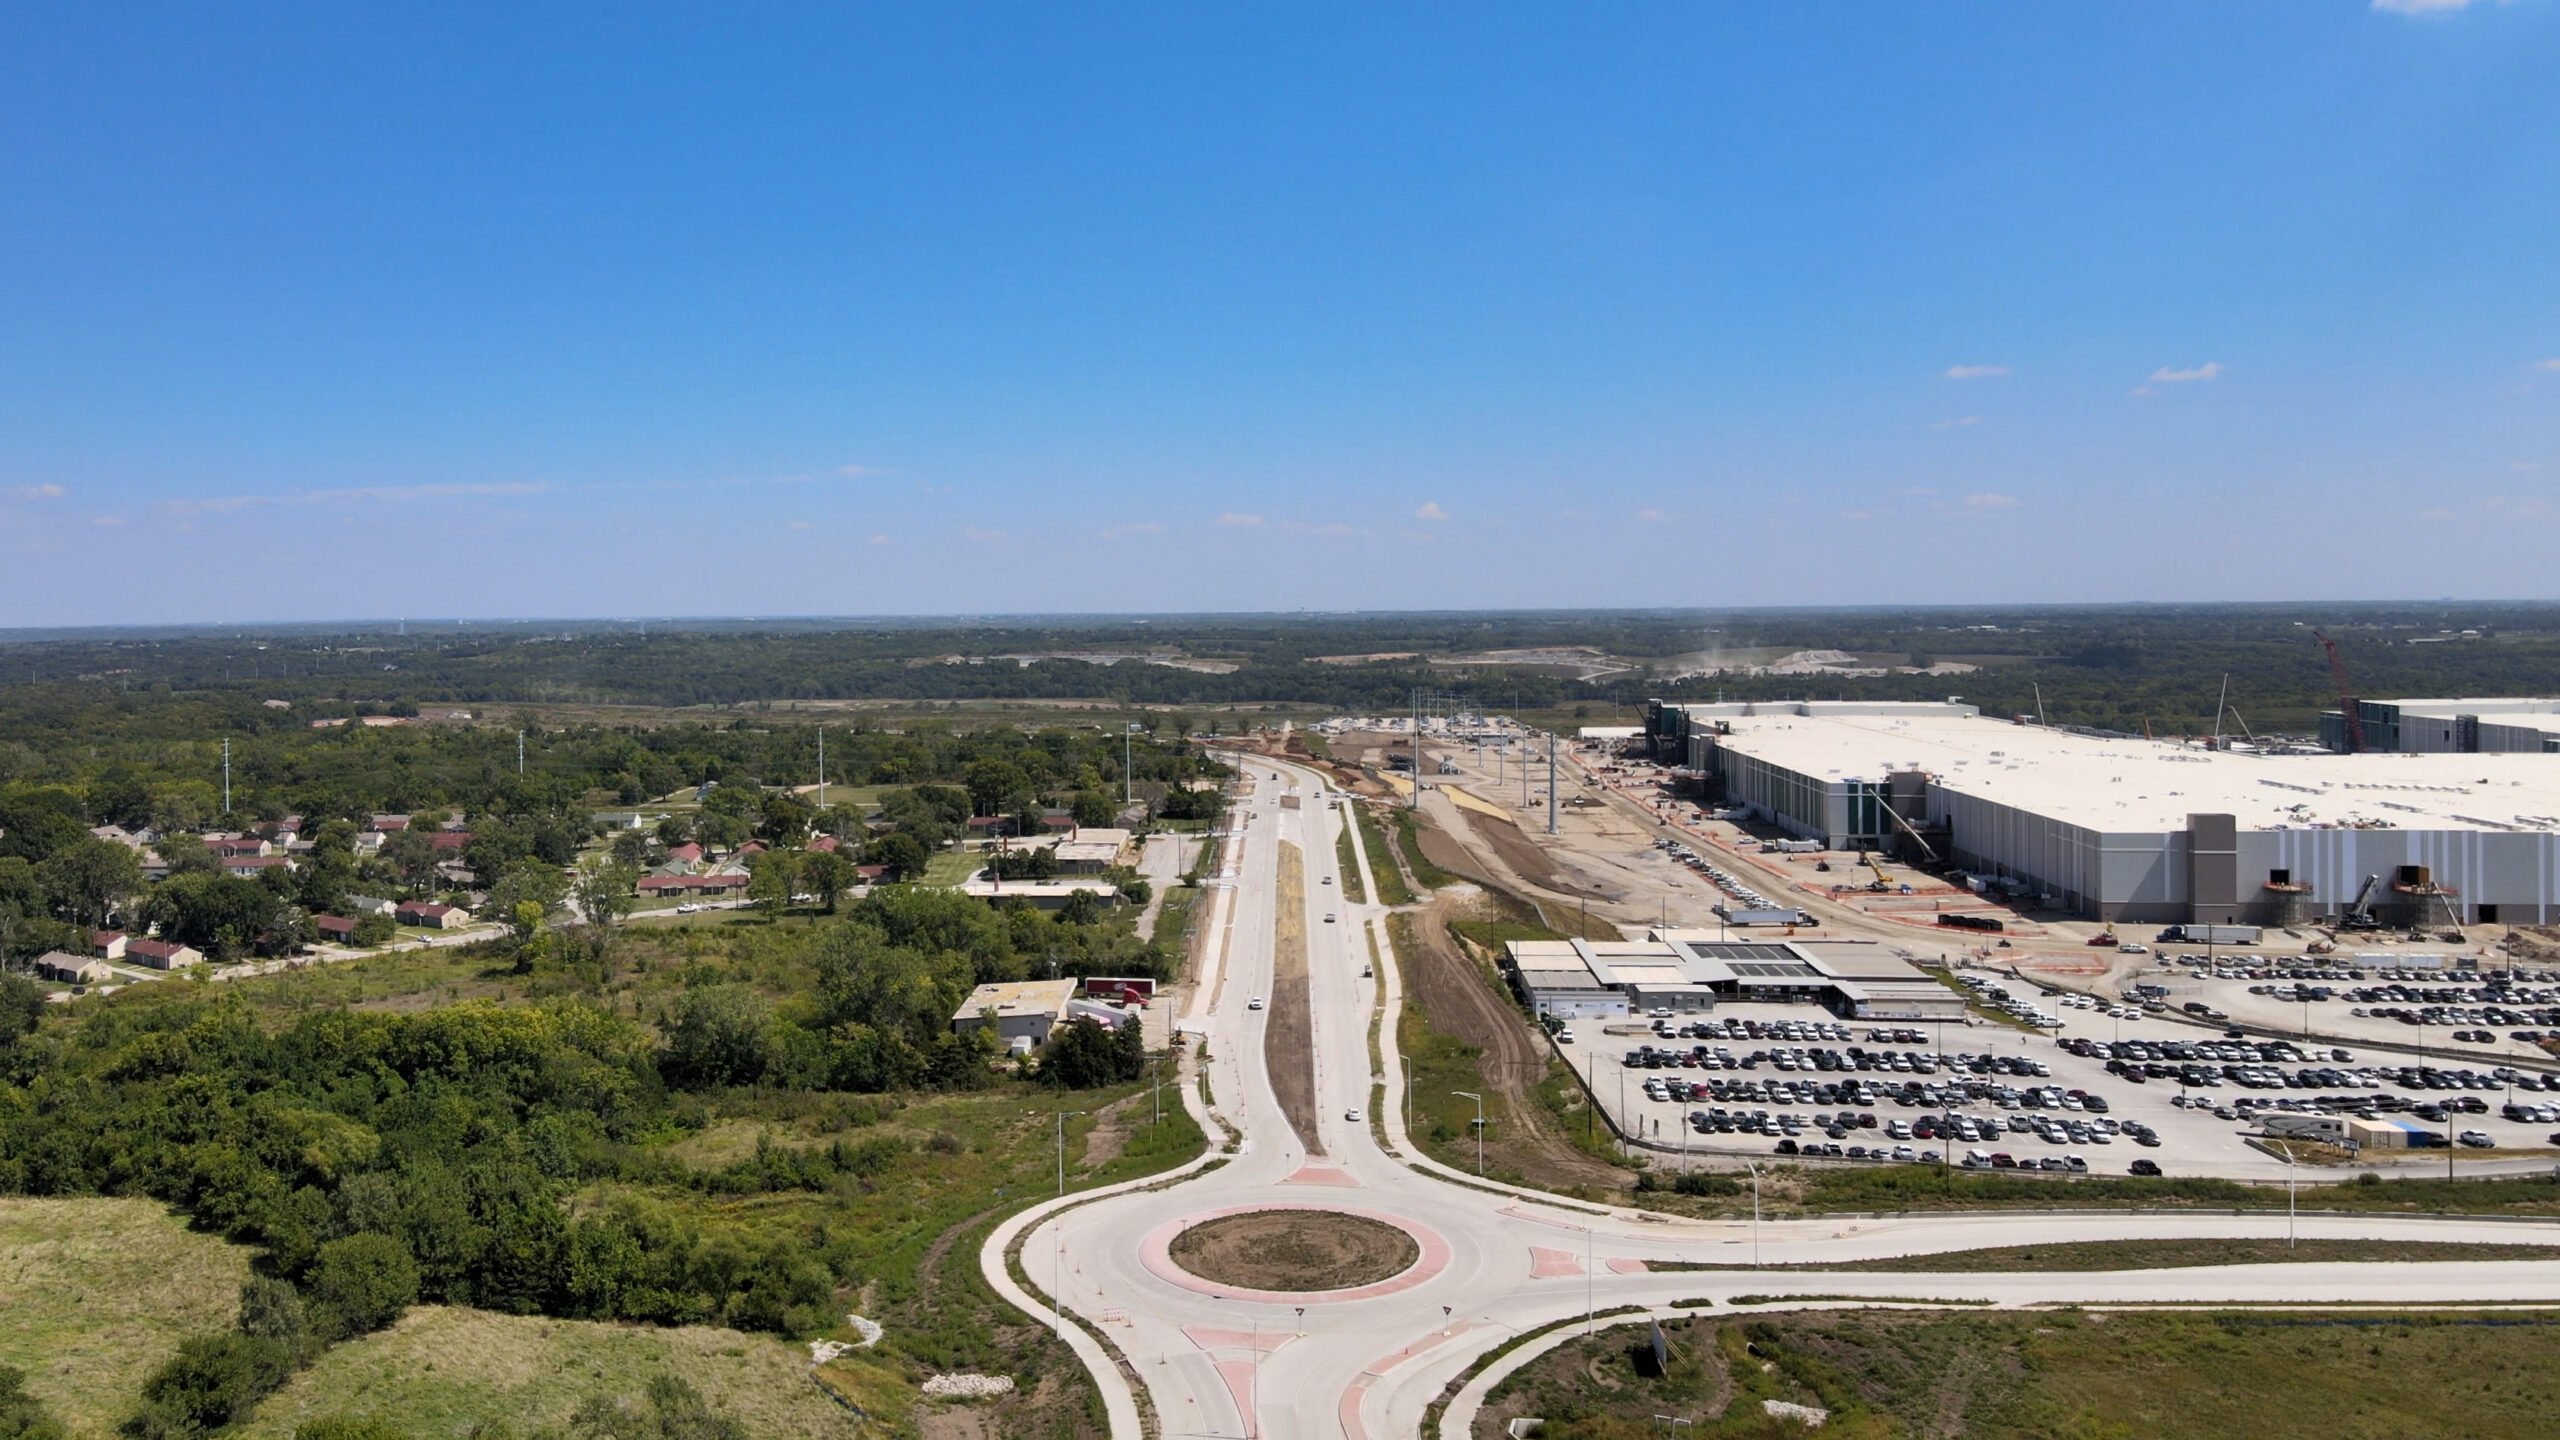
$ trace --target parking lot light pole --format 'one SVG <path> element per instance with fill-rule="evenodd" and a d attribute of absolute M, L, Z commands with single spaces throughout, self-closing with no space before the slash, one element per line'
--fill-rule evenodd
<path fill-rule="evenodd" d="M 1484 1134 L 1484 1121 L 1482 1115 L 1482 1095 L 1470 1092 L 1451 1092 L 1459 1098 L 1468 1098 L 1475 1102 L 1476 1114 L 1473 1124 L 1475 1132 L 1479 1178 L 1484 1174 L 1484 1158 L 1483 1154 Z"/>

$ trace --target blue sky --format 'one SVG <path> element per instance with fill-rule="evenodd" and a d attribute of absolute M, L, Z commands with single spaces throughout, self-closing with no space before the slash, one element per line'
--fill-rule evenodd
<path fill-rule="evenodd" d="M 2560 1 L 2263 0 L 2245 5 L 1117 6 L 7 6 L 0 30 L 0 625 L 386 616 L 639 615 L 2552 595 L 2560 538 Z"/>

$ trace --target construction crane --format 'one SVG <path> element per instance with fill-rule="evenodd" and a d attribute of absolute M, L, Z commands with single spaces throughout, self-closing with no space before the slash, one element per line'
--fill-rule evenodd
<path fill-rule="evenodd" d="M 1875 878 L 1864 887 L 1870 892 L 1881 893 L 1889 892 L 1893 887 L 1893 882 L 1870 852 L 1860 850 L 1859 859 L 1874 874 Z"/>
<path fill-rule="evenodd" d="M 2336 928 L 2343 930 L 2373 930 L 2381 928 L 2379 922 L 2370 909 L 2368 900 L 2380 880 L 2378 874 L 2368 874 L 2344 913 L 2338 919 Z"/>
<path fill-rule="evenodd" d="M 2347 743 L 2347 754 L 2361 753 L 2365 747 L 2357 697 L 2335 642 L 2316 630 L 2313 635 L 2325 649 L 2334 684 L 2340 699 Z"/>

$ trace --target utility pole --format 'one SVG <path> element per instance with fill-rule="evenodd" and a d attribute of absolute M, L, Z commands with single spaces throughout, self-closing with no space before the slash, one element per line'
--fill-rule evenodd
<path fill-rule="evenodd" d="M 1422 760 L 1420 718 L 1422 695 L 1418 686 L 1410 694 L 1411 716 L 1411 746 L 1413 767 L 1412 778 L 1413 785 L 1409 808 L 1419 811 L 1422 774 Z"/>
<path fill-rule="evenodd" d="M 817 731 L 818 754 L 817 805 L 822 811 L 825 807 L 825 794 L 826 778 L 824 740 L 826 730 L 822 724 Z"/>
<path fill-rule="evenodd" d="M 526 764 L 526 747 L 525 732 L 520 729 L 518 737 L 518 747 L 519 777 L 522 778 L 525 772 Z"/>
<path fill-rule="evenodd" d="M 223 811 L 226 816 L 231 812 L 231 741 L 227 736 L 223 741 Z"/>
<path fill-rule="evenodd" d="M 1133 736 L 1141 727 L 1135 722 L 1125 722 L 1124 727 L 1124 804 L 1134 804 Z"/>
<path fill-rule="evenodd" d="M 1558 817 L 1556 739 L 1552 733 L 1548 736 L 1547 753 L 1548 813 L 1546 831 L 1552 836 L 1558 832 Z"/>

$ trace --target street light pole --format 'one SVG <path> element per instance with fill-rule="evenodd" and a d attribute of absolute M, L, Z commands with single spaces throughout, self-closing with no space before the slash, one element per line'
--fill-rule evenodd
<path fill-rule="evenodd" d="M 1081 1116 L 1087 1113 L 1080 1110 L 1057 1112 L 1057 1193 L 1062 1197 L 1064 1192 L 1064 1120 L 1072 1116 Z"/>
<path fill-rule="evenodd" d="M 2279 1142 L 2274 1142 L 2282 1153 L 2288 1168 L 2288 1250 L 2295 1248 L 2296 1240 L 2296 1161 L 2289 1145 Z"/>
<path fill-rule="evenodd" d="M 1761 1268 L 1760 1224 L 1761 1220 L 1760 1199 L 1760 1175 L 1756 1163 L 1747 1161 L 1746 1166 L 1752 1176 L 1753 1218 L 1753 1244 L 1754 1270 Z"/>
<path fill-rule="evenodd" d="M 1459 1098 L 1468 1098 L 1475 1102 L 1476 1114 L 1474 1121 L 1479 1177 L 1484 1173 L 1483 1145 L 1484 1141 L 1484 1121 L 1482 1115 L 1482 1095 L 1470 1092 L 1451 1092 Z"/>

